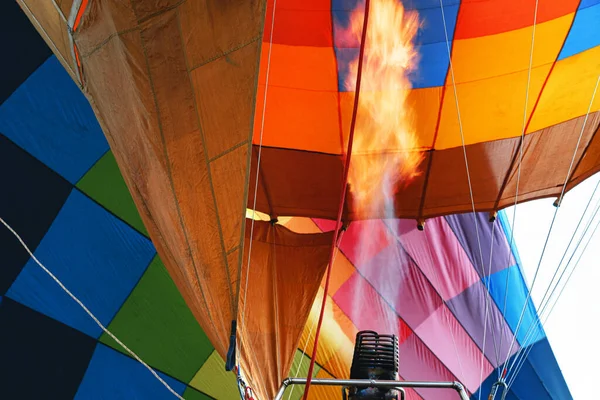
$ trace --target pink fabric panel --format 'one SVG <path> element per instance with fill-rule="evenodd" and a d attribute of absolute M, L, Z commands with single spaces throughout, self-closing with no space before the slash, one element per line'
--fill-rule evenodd
<path fill-rule="evenodd" d="M 487 359 L 483 357 L 483 374 L 481 374 L 482 366 L 482 353 L 465 330 L 458 322 L 448 308 L 444 305 L 437 310 L 414 331 L 421 339 L 449 369 L 471 392 L 475 392 L 481 384 L 481 379 L 485 379 L 494 369 Z"/>
<path fill-rule="evenodd" d="M 399 352 L 400 356 L 399 371 L 405 380 L 424 381 L 456 381 L 457 379 L 425 345 L 420 339 L 413 334 L 409 337 L 400 345 Z M 453 389 L 418 389 L 417 391 L 425 400 L 461 400 L 458 395 Z"/>
<path fill-rule="evenodd" d="M 340 288 L 335 295 L 333 299 L 340 308 L 350 319 L 359 330 L 373 330 L 381 333 L 392 334 L 396 334 L 401 342 L 412 333 L 409 327 L 405 324 L 367 281 L 355 272 Z"/>

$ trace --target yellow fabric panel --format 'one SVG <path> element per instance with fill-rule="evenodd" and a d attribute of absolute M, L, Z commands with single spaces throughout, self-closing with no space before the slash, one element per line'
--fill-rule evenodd
<path fill-rule="evenodd" d="M 225 372 L 225 363 L 215 350 L 203 365 L 191 381 L 189 385 L 203 392 L 208 394 L 216 399 L 232 399 L 239 398 L 239 393 L 237 389 L 237 382 L 236 377 L 233 372 Z"/>
<path fill-rule="evenodd" d="M 557 62 L 544 89 L 528 129 L 528 133 L 536 131 L 586 114 L 600 73 L 600 46 L 599 46 L 564 59 Z M 600 89 L 592 105 L 591 112 L 600 110 Z"/>
<path fill-rule="evenodd" d="M 512 73 L 529 69 L 533 26 L 525 28 L 514 30 L 498 34 L 454 41 L 452 51 L 452 60 L 456 83 L 463 83 Z M 552 63 L 556 60 L 575 14 L 571 13 L 559 18 L 537 25 L 536 29 L 533 58 L 533 68 Z M 446 85 L 452 85 L 452 76 L 448 74 Z M 526 96 L 523 91 L 522 97 Z"/>
<path fill-rule="evenodd" d="M 337 386 L 311 386 L 309 390 L 309 394 L 308 399 L 313 400 L 322 400 L 337 399 L 341 397 L 341 387 Z M 322 368 L 317 374 L 316 377 L 320 379 L 331 379 L 334 377 Z"/>
<path fill-rule="evenodd" d="M 316 361 L 320 365 L 336 376 L 342 378 L 347 378 L 349 373 L 354 347 L 354 339 L 357 332 L 357 329 L 347 316 L 335 303 L 332 298 L 328 296 L 325 313 L 321 329 Z M 319 292 L 312 307 L 311 312 L 302 335 L 299 348 L 306 351 L 309 358 L 312 354 L 314 344 L 316 324 L 318 319 L 323 293 L 323 289 L 319 287 Z"/>
<path fill-rule="evenodd" d="M 278 44 L 273 44 L 269 69 L 269 85 L 310 90 L 328 91 L 337 92 L 338 87 L 336 59 L 333 49 L 327 47 L 293 46 Z M 270 44 L 264 43 L 261 50 L 261 59 L 259 83 L 265 85 L 266 75 Z"/>
<path fill-rule="evenodd" d="M 523 116 L 525 105 L 525 91 L 527 86 L 528 70 L 457 85 L 456 87 L 464 136 L 465 145 L 520 136 L 523 128 Z M 435 144 L 436 150 L 458 147 L 462 145 L 453 87 L 446 88 L 437 140 Z M 549 72 L 551 65 L 546 65 L 532 69 L 527 114 L 532 110 L 536 99 Z"/>

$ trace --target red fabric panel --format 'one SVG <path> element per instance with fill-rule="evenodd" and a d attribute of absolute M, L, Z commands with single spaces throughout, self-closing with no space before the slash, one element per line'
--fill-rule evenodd
<path fill-rule="evenodd" d="M 275 44 L 281 44 L 299 46 L 333 47 L 332 32 L 332 24 L 330 6 L 330 0 L 313 0 L 309 1 L 278 1 L 275 13 L 275 21 L 272 42 Z M 263 37 L 263 41 L 267 43 L 271 41 L 271 33 L 273 10 L 273 0 L 269 0 L 267 7 L 265 21 L 265 27 Z"/>
<path fill-rule="evenodd" d="M 456 26 L 455 39 L 464 39 L 496 34 L 526 27 L 533 25 L 535 5 L 536 0 L 462 0 Z M 540 1 L 538 5 L 537 24 L 557 18 L 576 11 L 580 0 L 558 0 L 556 1 Z"/>

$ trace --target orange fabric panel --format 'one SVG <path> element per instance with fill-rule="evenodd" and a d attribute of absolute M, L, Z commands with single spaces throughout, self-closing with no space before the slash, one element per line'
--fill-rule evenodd
<path fill-rule="evenodd" d="M 244 263 L 240 296 L 240 310 L 244 310 L 243 300 L 246 299 L 245 316 L 238 321 L 238 331 L 241 332 L 239 349 L 244 375 L 261 381 L 252 381 L 252 387 L 259 397 L 265 399 L 272 398 L 285 377 L 289 376 L 289 371 L 304 328 L 328 262 L 329 252 L 333 238 L 331 233 L 305 234 L 297 234 L 282 226 L 256 221 L 254 228 L 250 266 L 247 265 L 248 245 L 244 246 Z M 247 297 L 245 297 L 245 282 L 247 269 L 250 267 Z M 250 223 L 246 223 L 246 241 L 250 236 Z"/>
<path fill-rule="evenodd" d="M 523 114 L 525 110 L 525 93 L 528 77 L 528 70 L 456 85 L 465 145 L 520 136 L 523 129 Z M 438 134 L 434 149 L 439 150 L 462 146 L 461 134 L 453 88 L 451 86 L 446 89 Z M 540 92 L 551 67 L 550 64 L 532 69 L 527 108 L 528 116 L 535 104 L 535 99 Z"/>
<path fill-rule="evenodd" d="M 341 154 L 338 113 L 338 96 L 336 92 L 313 91 L 289 88 L 270 86 L 267 95 L 267 104 L 264 119 L 263 146 L 299 149 L 307 149 L 314 151 L 332 154 Z M 260 140 L 264 103 L 264 85 L 258 85 L 253 144 L 259 144 Z"/>
<path fill-rule="evenodd" d="M 556 62 L 541 96 L 527 132 L 533 132 L 568 120 L 586 114 L 589 107 L 597 80 L 600 75 L 600 47 L 596 47 L 574 55 Z M 600 87 L 592 105 L 591 112 L 600 110 Z"/>
<path fill-rule="evenodd" d="M 460 40 L 454 40 L 452 47 L 452 58 L 455 80 L 457 84 L 495 77 L 521 71 L 525 71 L 529 68 L 533 26 L 494 35 Z M 570 27 L 574 17 L 574 12 L 559 18 L 536 25 L 535 39 L 533 57 L 533 68 L 553 63 L 557 58 Z M 516 90 L 514 95 L 524 97 L 526 85 L 522 85 L 523 90 Z M 447 74 L 446 85 L 451 86 L 452 82 L 451 74 Z M 535 101 L 535 97 L 530 97 L 531 101 Z M 464 118 L 470 118 L 466 114 Z"/>
<path fill-rule="evenodd" d="M 455 34 L 455 39 L 460 39 L 477 37 L 496 34 L 533 25 L 536 0 L 463 0 L 460 5 Z M 563 16 L 576 10 L 579 4 L 579 0 L 562 0 L 558 1 L 539 1 L 536 20 L 538 24 Z"/>
<path fill-rule="evenodd" d="M 298 1 L 278 1 L 275 13 L 275 22 L 273 32 L 272 43 L 283 44 L 297 46 L 332 47 L 333 43 L 332 34 L 333 32 L 331 12 L 329 8 L 331 2 L 329 0 Z M 274 0 L 269 0 L 267 6 L 263 39 L 265 43 L 271 43 L 271 31 Z"/>
<path fill-rule="evenodd" d="M 338 88 L 336 60 L 333 48 L 327 48 L 273 44 L 263 43 L 262 50 L 259 83 L 264 86 L 266 81 L 266 73 L 270 47 L 271 49 L 271 60 L 269 70 L 269 85 L 284 88 L 293 88 L 314 91 L 326 91 L 337 92 Z"/>

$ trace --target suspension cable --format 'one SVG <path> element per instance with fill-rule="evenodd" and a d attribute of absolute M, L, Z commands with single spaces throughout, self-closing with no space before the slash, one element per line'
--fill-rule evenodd
<path fill-rule="evenodd" d="M 594 190 L 572 236 L 568 246 L 565 250 L 552 279 L 546 290 L 543 298 L 541 302 L 541 306 L 538 318 L 530 324 L 522 346 L 517 353 L 510 365 L 509 371 L 517 364 L 517 372 L 511 376 L 513 380 L 527 358 L 531 350 L 530 344 L 532 344 L 535 337 L 535 332 L 538 327 L 543 327 L 544 322 L 540 319 L 549 317 L 550 312 L 545 316 L 543 315 L 551 301 L 554 294 L 561 282 L 572 260 L 589 229 L 593 221 L 600 210 L 600 198 L 596 203 L 594 213 L 588 222 L 571 255 L 554 286 L 552 284 L 568 251 L 573 240 L 592 200 L 600 184 L 600 180 Z M 580 256 L 584 253 L 587 246 L 586 244 L 583 251 Z M 555 299 L 554 306 L 560 295 Z"/>
<path fill-rule="evenodd" d="M 595 227 L 591 234 L 588 238 L 583 250 L 579 255 L 577 260 L 574 266 L 571 270 L 566 280 L 554 302 L 551 307 L 548 313 L 544 318 L 544 321 L 541 322 L 542 328 L 544 323 L 548 320 L 551 314 L 563 293 L 570 279 L 573 275 L 576 269 L 591 240 L 595 235 L 597 230 L 600 226 L 600 218 L 596 223 Z M 533 345 L 527 348 L 527 355 L 523 357 L 519 367 L 516 372 L 512 375 L 511 380 L 509 383 L 509 387 L 513 384 L 517 377 L 519 372 L 532 349 Z"/>
<path fill-rule="evenodd" d="M 514 345 L 523 320 L 524 314 L 539 272 L 540 268 L 549 240 L 560 207 L 556 207 L 545 241 L 539 261 L 535 271 L 533 280 L 529 291 L 523 306 L 517 326 L 516 330 L 511 341 L 511 345 L 507 354 L 503 370 L 506 372 L 506 364 L 510 358 L 510 354 Z M 558 200 L 558 204 L 560 205 L 566 189 L 577 152 L 587 123 L 600 81 L 600 73 L 599 75 L 585 117 L 573 154 Z M 506 373 L 503 373 L 504 377 Z"/>
<path fill-rule="evenodd" d="M 454 71 L 452 59 L 452 55 L 444 9 L 443 0 L 440 0 L 440 7 L 442 15 L 442 20 L 444 28 L 446 47 L 449 61 L 449 65 L 455 102 L 462 147 L 468 182 L 469 192 L 472 210 L 472 214 L 475 227 L 480 261 L 480 267 L 481 275 L 485 276 L 483 254 L 477 217 L 475 205 L 472 185 L 467 155 L 462 121 L 459 104 Z M 489 291 L 486 293 L 485 288 L 480 288 L 484 292 L 482 297 L 490 296 Z M 492 333 L 495 341 L 495 330 L 492 328 Z M 481 350 L 485 353 L 485 348 Z M 478 269 L 474 264 L 476 270 Z M 487 320 L 483 323 L 486 324 Z"/>
<path fill-rule="evenodd" d="M 317 353 L 319 337 L 324 315 L 332 267 L 332 262 L 335 251 L 337 239 L 340 232 L 346 194 L 348 177 L 352 152 L 353 142 L 359 103 L 359 99 L 362 73 L 362 67 L 367 36 L 368 21 L 370 5 L 370 0 L 365 0 L 364 16 L 357 71 L 357 76 L 353 109 L 344 168 L 341 185 L 340 199 L 338 207 L 338 213 L 334 232 L 326 275 L 323 299 L 315 336 L 315 341 L 307 376 L 307 380 L 303 399 L 307 400 L 311 384 L 314 367 Z"/>
<path fill-rule="evenodd" d="M 510 268 L 510 257 L 514 241 L 514 229 L 516 221 L 516 207 L 518 200 L 523 155 L 524 139 L 525 131 L 527 128 L 527 113 L 529 98 L 529 94 L 533 61 L 533 57 L 535 44 L 535 37 L 537 22 L 537 17 L 539 1 L 536 0 L 534 12 L 534 17 L 532 29 L 532 33 L 529 64 L 525 99 L 521 137 L 519 143 L 519 159 L 517 169 L 517 174 L 515 195 L 510 238 L 509 245 L 507 251 L 508 255 L 507 260 L 508 264 L 506 268 Z M 509 288 L 510 290 L 509 283 L 510 274 L 506 274 L 504 296 L 502 314 L 505 315 Z M 503 330 L 500 340 L 500 348 L 502 348 L 505 334 Z M 499 378 L 502 377 L 499 370 Z"/>

